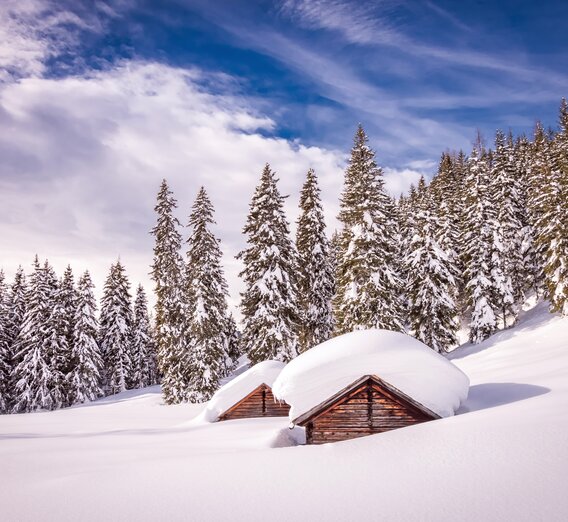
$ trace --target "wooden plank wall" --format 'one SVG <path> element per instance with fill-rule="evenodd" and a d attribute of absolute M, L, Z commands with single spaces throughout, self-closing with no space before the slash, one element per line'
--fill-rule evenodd
<path fill-rule="evenodd" d="M 247 418 L 287 416 L 290 408 L 286 403 L 280 403 L 276 401 L 269 386 L 261 386 L 245 400 L 230 409 L 221 416 L 219 420 L 226 420 Z"/>
<path fill-rule="evenodd" d="M 306 426 L 306 440 L 308 444 L 317 444 L 340 441 L 359 437 L 391 430 L 430 420 L 424 413 L 393 399 L 389 393 L 384 391 L 374 383 L 366 382 L 350 393 L 346 400 L 341 401 L 317 417 Z"/>
<path fill-rule="evenodd" d="M 267 386 L 265 396 L 265 410 L 264 415 L 270 417 L 285 417 L 289 415 L 290 406 L 286 403 L 277 401 L 274 396 L 270 388 Z"/>

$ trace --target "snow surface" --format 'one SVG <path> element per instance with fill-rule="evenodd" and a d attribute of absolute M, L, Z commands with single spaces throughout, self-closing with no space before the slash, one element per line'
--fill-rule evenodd
<path fill-rule="evenodd" d="M 383 520 L 387 521 L 512 522 L 564 522 L 568 517 L 568 319 L 550 315 L 542 304 L 524 314 L 516 327 L 499 333 L 478 346 L 465 345 L 451 354 L 452 361 L 471 378 L 470 394 L 458 415 L 377 435 L 321 446 L 293 446 L 296 433 L 287 429 L 287 418 L 266 418 L 195 424 L 190 421 L 202 411 L 203 405 L 164 406 L 157 387 L 123 393 L 94 403 L 53 412 L 0 416 L 0 520 L 10 522 L 147 521 L 244 521 L 251 522 Z"/>
<path fill-rule="evenodd" d="M 274 383 L 273 395 L 291 405 L 290 420 L 295 419 L 326 400 L 365 375 L 376 375 L 440 416 L 450 417 L 467 397 L 469 381 L 466 375 L 453 364 L 418 340 L 402 333 L 376 329 L 351 332 L 331 339 L 305 352 L 290 362 L 282 371 Z"/>
<path fill-rule="evenodd" d="M 278 376 L 284 367 L 285 363 L 273 360 L 269 360 L 257 364 L 224 385 L 217 391 L 208 403 L 199 420 L 209 422 L 213 422 L 217 421 L 219 416 L 245 397 L 263 383 L 271 387 Z"/>

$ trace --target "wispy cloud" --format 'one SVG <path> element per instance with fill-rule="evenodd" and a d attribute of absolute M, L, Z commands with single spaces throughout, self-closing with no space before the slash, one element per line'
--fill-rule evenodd
<path fill-rule="evenodd" d="M 363 44 L 386 43 L 399 39 L 400 35 L 388 21 L 387 17 L 376 17 L 376 10 L 386 11 L 395 2 L 386 0 L 369 3 L 359 2 L 347 2 L 340 0 L 285 0 L 282 4 L 280 10 L 281 14 L 288 16 L 305 28 L 330 30 L 340 32 L 349 43 Z"/>

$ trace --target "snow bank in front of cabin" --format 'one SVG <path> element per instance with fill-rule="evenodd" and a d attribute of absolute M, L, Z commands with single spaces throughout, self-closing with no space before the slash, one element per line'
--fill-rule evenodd
<path fill-rule="evenodd" d="M 217 421 L 219 416 L 245 397 L 263 383 L 271 387 L 286 364 L 280 361 L 268 360 L 257 364 L 224 385 L 216 392 L 208 403 L 205 409 L 198 420 L 209 422 L 213 422 Z"/>
<path fill-rule="evenodd" d="M 289 363 L 282 371 L 274 383 L 273 390 L 275 397 L 291 405 L 290 420 L 295 419 L 321 403 L 365 375 L 376 375 L 442 417 L 452 416 L 467 397 L 469 385 L 469 378 L 452 363 L 419 341 L 405 334 L 384 330 L 373 329 L 352 332 L 329 340 L 305 352 Z"/>

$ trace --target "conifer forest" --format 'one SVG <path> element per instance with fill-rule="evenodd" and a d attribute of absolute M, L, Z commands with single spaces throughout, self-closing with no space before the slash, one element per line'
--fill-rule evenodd
<path fill-rule="evenodd" d="M 465 329 L 471 343 L 480 343 L 499 330 L 514 326 L 526 296 L 535 295 L 550 302 L 550 310 L 568 316 L 568 103 L 562 99 L 557 127 L 550 129 L 537 122 L 531 137 L 498 130 L 492 139 L 478 135 L 470 151 L 442 151 L 437 172 L 395 199 L 386 193 L 379 151 L 371 150 L 363 125 L 357 128 L 345 172 L 337 230 L 326 230 L 317 172 L 310 168 L 299 191 L 299 217 L 293 238 L 278 183 L 277 166 L 267 163 L 259 177 L 242 231 L 246 246 L 238 255 L 244 289 L 240 296 L 241 321 L 237 322 L 230 310 L 220 242 L 215 233 L 215 211 L 205 187 L 201 187 L 189 212 L 187 227 L 178 221 L 175 193 L 164 178 L 156 196 L 152 274 L 155 309 L 149 312 L 146 290 L 141 285 L 134 289 L 120 260 L 111 266 L 98 304 L 89 272 L 76 277 L 70 266 L 59 276 L 46 260 L 19 267 L 11 282 L 0 271 L 0 412 L 13 413 L 58 409 L 159 382 L 167 404 L 208 401 L 243 356 L 253 363 L 274 359 L 287 362 L 308 349 L 336 335 L 361 329 L 378 328 L 408 333 L 443 355 L 458 346 L 458 332 Z"/>

